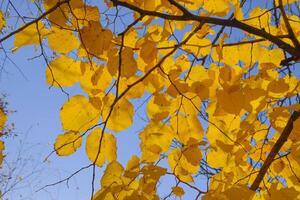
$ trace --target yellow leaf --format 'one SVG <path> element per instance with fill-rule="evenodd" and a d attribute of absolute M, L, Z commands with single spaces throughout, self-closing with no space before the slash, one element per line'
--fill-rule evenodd
<path fill-rule="evenodd" d="M 65 103 L 61 109 L 60 114 L 62 125 L 64 130 L 71 130 L 77 132 L 83 132 L 95 125 L 99 120 L 100 116 L 100 112 L 92 105 L 86 97 L 79 95 L 77 95 L 72 97 Z"/>
<path fill-rule="evenodd" d="M 100 57 L 110 49 L 112 40 L 113 39 L 113 35 L 111 31 L 107 29 L 103 29 L 100 24 L 99 22 L 91 21 L 90 21 L 89 25 L 84 27 L 79 31 L 80 33 L 82 44 L 84 48 L 89 53 Z"/>
<path fill-rule="evenodd" d="M 180 149 L 173 149 L 168 156 L 168 161 L 170 168 L 175 175 L 179 176 L 180 179 L 184 181 L 189 182 L 193 181 L 192 174 L 198 172 L 199 168 L 199 164 L 195 165 L 189 162 L 186 156 Z M 199 159 L 198 157 L 199 162 L 201 159 L 201 155 Z"/>
<path fill-rule="evenodd" d="M 271 187 L 270 191 L 269 189 L 270 195 L 270 199 L 274 200 L 291 199 L 299 199 L 299 191 L 298 191 L 294 188 L 296 187 L 290 186 L 287 188 L 277 188 L 277 184 L 273 184 Z"/>
<path fill-rule="evenodd" d="M 177 0 L 182 4 L 183 4 L 189 9 L 194 10 L 198 10 L 201 6 L 202 8 L 203 4 L 204 0 L 189 0 L 191 1 L 183 0 Z"/>
<path fill-rule="evenodd" d="M 202 57 L 208 55 L 211 50 L 211 41 L 208 39 L 203 37 L 205 37 L 200 31 L 200 35 L 199 33 L 194 35 L 187 41 L 185 45 L 183 45 L 183 49 L 193 54 L 198 57 Z M 185 38 L 190 34 L 189 32 L 185 34 Z"/>
<path fill-rule="evenodd" d="M 159 5 L 161 5 L 161 0 L 145 0 L 141 2 L 145 3 L 144 4 L 144 9 L 149 10 L 156 10 Z"/>
<path fill-rule="evenodd" d="M 0 32 L 2 29 L 6 24 L 6 23 L 3 12 L 0 11 Z"/>
<path fill-rule="evenodd" d="M 108 164 L 104 172 L 104 174 L 101 179 L 101 188 L 108 187 L 112 186 L 112 184 L 121 185 L 122 185 L 122 179 L 121 179 L 124 169 L 120 163 L 117 162 L 119 161 L 112 161 L 112 162 Z"/>
<path fill-rule="evenodd" d="M 269 120 L 271 124 L 278 132 L 282 132 L 286 125 L 290 117 L 290 112 L 289 114 L 288 110 L 279 107 L 275 107 L 272 112 L 269 112 Z"/>
<path fill-rule="evenodd" d="M 4 129 L 6 121 L 7 121 L 7 116 L 6 115 L 0 107 L 0 132 Z"/>
<path fill-rule="evenodd" d="M 94 6 L 92 6 L 84 5 L 84 6 L 77 8 L 72 11 L 73 22 L 74 24 L 78 23 L 80 28 L 82 26 L 87 26 L 89 22 L 93 21 L 98 22 L 100 21 L 100 15 L 98 7 Z"/>
<path fill-rule="evenodd" d="M 218 103 L 222 109 L 224 109 L 225 112 L 236 115 L 240 115 L 242 110 L 245 106 L 245 97 L 240 89 L 232 92 L 227 92 L 223 90 L 222 90 L 218 92 Z"/>
<path fill-rule="evenodd" d="M 214 168 L 218 168 L 226 166 L 227 161 L 227 157 L 228 155 L 224 151 L 220 150 L 216 151 L 210 151 L 207 155 L 207 162 L 209 165 L 210 166 Z"/>
<path fill-rule="evenodd" d="M 78 8 L 87 6 L 83 4 L 82 0 L 70 0 L 68 4 L 64 4 L 60 5 L 59 9 L 56 9 L 48 15 L 48 18 L 51 24 L 52 23 L 53 25 L 57 25 L 61 27 L 68 27 L 67 24 L 69 17 L 71 13 L 71 9 L 73 11 L 77 9 Z M 44 6 L 45 10 L 48 10 L 54 7 L 59 1 L 60 0 L 44 0 Z"/>
<path fill-rule="evenodd" d="M 145 91 L 145 85 L 141 82 L 135 85 L 134 88 L 135 89 L 126 90 L 129 88 L 131 84 L 137 81 L 137 80 L 141 78 L 137 76 L 132 76 L 129 78 L 122 78 L 122 76 L 119 80 L 119 93 L 121 93 L 127 90 L 127 92 L 125 95 L 125 98 L 129 99 L 136 98 L 140 98 L 144 95 Z"/>
<path fill-rule="evenodd" d="M 2 141 L 0 141 L 0 151 L 1 153 L 4 149 L 4 142 Z"/>
<path fill-rule="evenodd" d="M 99 97 L 90 97 L 89 101 L 94 107 L 95 108 L 98 110 L 101 110 L 102 108 L 102 99 Z"/>
<path fill-rule="evenodd" d="M 125 172 L 124 173 L 124 177 L 126 177 L 130 178 L 130 180 L 133 178 L 137 177 L 138 173 L 139 175 L 140 169 L 140 161 L 139 157 L 138 157 L 135 155 L 133 155 L 129 161 L 128 161 Z"/>
<path fill-rule="evenodd" d="M 176 196 L 180 197 L 184 195 L 185 193 L 182 187 L 176 186 L 177 187 L 172 187 L 172 191 Z"/>
<path fill-rule="evenodd" d="M 230 6 L 228 2 L 229 1 L 223 0 L 206 0 L 202 1 L 204 2 L 203 8 L 208 11 L 209 14 L 220 16 L 225 16 L 230 10 Z"/>
<path fill-rule="evenodd" d="M 80 75 L 80 62 L 73 60 L 73 59 L 63 55 L 54 60 L 50 62 L 50 63 L 46 70 L 46 80 L 48 85 L 59 87 L 68 87 L 72 86 L 77 82 L 79 81 Z"/>
<path fill-rule="evenodd" d="M 165 118 L 169 115 L 171 102 L 167 95 L 161 94 L 155 94 L 150 100 L 147 106 L 147 114 L 150 119 L 154 121 L 160 121 Z"/>
<path fill-rule="evenodd" d="M 107 118 L 109 114 L 111 109 L 112 109 L 110 105 L 111 105 L 112 101 L 106 102 L 104 101 L 105 107 L 102 113 L 102 116 L 105 121 L 108 120 L 107 123 L 107 128 L 114 131 L 119 132 L 124 130 L 128 128 L 132 125 L 134 112 L 134 108 L 132 104 L 126 99 L 125 98 L 121 98 L 113 107 L 111 114 L 107 120 Z"/>
<path fill-rule="evenodd" d="M 281 160 L 276 160 L 276 161 L 272 163 L 272 167 L 274 171 L 274 172 L 278 174 L 284 170 L 285 166 L 285 165 L 284 161 L 280 159 Z"/>
<path fill-rule="evenodd" d="M 286 94 L 289 90 L 289 86 L 285 81 L 284 79 L 278 79 L 280 80 L 275 80 L 270 82 L 267 88 L 269 96 L 276 98 L 280 98 L 284 96 L 286 96 Z"/>
<path fill-rule="evenodd" d="M 130 29 L 125 33 L 124 40 L 124 46 L 129 47 L 135 47 L 135 45 L 138 39 L 137 30 L 135 29 Z"/>
<path fill-rule="evenodd" d="M 4 146 L 4 142 L 2 141 L 0 141 L 0 169 L 3 161 L 3 160 L 4 154 L 3 156 L 3 151 L 5 147 Z"/>
<path fill-rule="evenodd" d="M 172 117 L 171 120 L 170 119 L 171 127 L 176 134 L 176 136 L 181 143 L 185 145 L 187 145 L 191 139 L 195 139 L 196 141 L 200 141 L 203 135 L 203 129 L 199 120 L 196 115 L 188 115 L 186 116 L 179 115 Z"/>
<path fill-rule="evenodd" d="M 126 170 L 131 170 L 136 168 L 139 167 L 139 163 L 140 161 L 139 157 L 138 157 L 135 155 L 134 154 L 128 162 L 126 168 Z"/>
<path fill-rule="evenodd" d="M 82 140 L 80 133 L 72 131 L 70 131 L 63 134 L 57 136 L 54 146 L 55 149 L 57 154 L 61 156 L 67 156 L 72 154 L 81 146 Z"/>
<path fill-rule="evenodd" d="M 270 16 L 269 12 L 266 12 L 267 10 L 260 7 L 257 7 L 252 9 L 249 15 L 249 19 L 246 19 L 245 22 L 250 25 L 260 29 L 265 28 L 267 32 L 269 30 L 268 28 L 270 25 L 269 21 L 270 23 L 271 14 Z"/>
<path fill-rule="evenodd" d="M 282 4 L 284 5 L 288 4 L 292 4 L 296 2 L 298 0 L 282 0 Z M 276 5 L 278 6 L 279 4 L 279 0 L 275 0 Z"/>
<path fill-rule="evenodd" d="M 55 51 L 61 53 L 66 54 L 75 49 L 79 47 L 79 42 L 78 40 L 75 36 L 72 31 L 66 29 L 58 28 L 52 25 L 51 32 L 48 36 L 48 40 L 50 48 Z"/>
<path fill-rule="evenodd" d="M 48 32 L 48 30 L 44 28 L 44 26 L 40 20 L 37 24 L 35 23 L 30 25 L 20 32 L 18 32 L 15 36 L 14 47 L 14 51 L 25 45 L 40 44 L 40 40 L 41 40 L 45 37 Z"/>
<path fill-rule="evenodd" d="M 130 48 L 124 48 L 122 52 L 122 57 L 121 55 L 122 61 L 121 72 L 121 76 L 129 78 L 130 77 L 134 75 L 137 69 L 137 63 L 135 59 L 134 58 L 134 54 L 132 49 Z"/>
<path fill-rule="evenodd" d="M 233 199 L 247 200 L 251 200 L 252 198 L 255 194 L 255 192 L 249 189 L 247 186 L 243 185 L 239 186 L 238 184 L 238 186 L 234 186 L 224 191 L 226 192 L 222 193 L 227 197 L 228 200 Z"/>
<path fill-rule="evenodd" d="M 108 71 L 107 67 L 96 65 L 96 64 L 91 66 L 91 64 L 87 62 L 82 62 L 80 65 L 84 70 L 83 74 L 80 77 L 80 85 L 83 90 L 90 95 L 93 96 L 105 91 L 110 85 L 112 80 L 112 77 Z"/>
<path fill-rule="evenodd" d="M 186 146 L 183 150 L 183 154 L 187 161 L 194 166 L 198 166 L 199 165 L 202 158 L 201 150 L 199 148 L 196 140 L 192 139 L 188 142 L 192 144 Z"/>
<path fill-rule="evenodd" d="M 116 145 L 116 141 L 115 137 L 111 134 L 105 133 L 99 128 L 97 128 L 92 131 L 87 138 L 86 143 L 86 151 L 87 155 L 91 162 L 95 163 L 97 166 L 101 167 L 105 162 L 107 160 L 110 162 L 116 160 L 116 153 L 117 149 Z"/>
<path fill-rule="evenodd" d="M 140 54 L 141 57 L 145 63 L 148 63 L 146 64 L 152 63 L 156 61 L 157 53 L 156 43 L 152 41 L 148 40 L 145 40 L 142 45 L 141 47 Z"/>
<path fill-rule="evenodd" d="M 266 63 L 270 63 L 277 67 L 279 67 L 282 60 L 284 60 L 284 54 L 282 50 L 278 48 L 273 49 L 271 50 L 264 48 L 260 48 L 258 60 L 260 63 L 261 64 Z"/>
<path fill-rule="evenodd" d="M 174 139 L 174 134 L 170 128 L 170 127 L 159 122 L 160 123 L 149 123 L 145 128 L 139 135 L 141 142 L 140 146 L 142 151 L 142 161 L 153 162 L 160 158 L 160 154 L 169 150 L 173 137 Z"/>

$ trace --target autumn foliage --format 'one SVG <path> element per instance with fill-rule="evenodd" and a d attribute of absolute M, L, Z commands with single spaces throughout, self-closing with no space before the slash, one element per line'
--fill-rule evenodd
<path fill-rule="evenodd" d="M 101 180 L 93 180 L 92 195 L 94 200 L 111 199 L 168 199 L 174 196 L 189 199 L 300 199 L 300 108 L 299 65 L 295 64 L 300 60 L 300 12 L 299 2 L 294 0 L 254 1 L 222 0 L 114 0 L 96 1 L 90 4 L 80 0 L 42 0 L 42 13 L 13 31 L 0 36 L 1 43 L 14 36 L 13 52 L 26 45 L 36 45 L 40 50 L 40 55 L 45 61 L 45 73 L 48 86 L 59 88 L 64 93 L 68 95 L 64 89 L 79 84 L 83 92 L 70 97 L 61 107 L 60 116 L 63 132 L 57 136 L 54 146 L 56 153 L 60 156 L 67 156 L 74 153 L 79 148 L 85 148 L 93 170 L 97 167 L 106 168 Z M 118 162 L 117 148 L 118 144 L 116 134 L 136 125 L 134 121 L 138 109 L 144 109 L 145 127 L 139 131 L 140 151 L 129 160 L 126 166 Z M 168 188 L 163 194 L 158 192 L 160 184 L 166 177 L 176 181 L 169 183 Z M 136 104 L 136 99 L 142 100 L 144 106 Z M 100 191 L 94 191 L 94 185 L 100 185 Z M 0 27 L 5 27 L 5 21 L 0 19 Z M 51 57 L 47 55 L 51 51 Z"/>

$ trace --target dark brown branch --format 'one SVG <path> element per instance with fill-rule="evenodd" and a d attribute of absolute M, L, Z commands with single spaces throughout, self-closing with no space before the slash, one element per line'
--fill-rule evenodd
<path fill-rule="evenodd" d="M 216 18 L 214 17 L 200 16 L 195 15 L 189 12 L 187 12 L 182 15 L 171 15 L 159 12 L 146 10 L 126 2 L 115 0 L 111 0 L 114 4 L 116 6 L 122 6 L 139 13 L 142 14 L 157 17 L 164 19 L 179 21 L 197 21 L 201 23 L 206 23 L 224 26 L 237 28 L 251 34 L 262 37 L 270 41 L 296 58 L 300 56 L 300 51 L 289 44 L 283 41 L 276 36 L 273 35 L 267 32 L 263 29 L 259 29 L 244 23 L 235 19 L 230 20 L 226 19 Z"/>
<path fill-rule="evenodd" d="M 288 19 L 288 18 L 285 12 L 283 5 L 282 0 L 279 0 L 279 8 L 281 12 L 283 20 L 288 32 L 289 36 L 289 37 L 293 43 L 296 48 L 300 51 L 300 46 L 299 42 L 296 37 L 294 32 L 293 31 Z"/>
<path fill-rule="evenodd" d="M 55 5 L 51 8 L 45 12 L 37 18 L 25 24 L 21 27 L 5 36 L 2 38 L 0 38 L 0 43 L 1 43 L 6 40 L 18 33 L 22 31 L 28 27 L 29 26 L 36 23 L 47 16 L 48 15 L 53 12 L 59 7 L 64 4 L 69 2 L 71 0 L 64 0 L 60 1 Z"/>
<path fill-rule="evenodd" d="M 256 191 L 258 188 L 264 177 L 266 173 L 273 161 L 276 156 L 288 138 L 293 129 L 293 125 L 296 120 L 300 117 L 300 111 L 294 111 L 290 118 L 289 119 L 282 133 L 279 138 L 274 145 L 271 150 L 263 165 L 253 183 L 250 188 L 251 190 Z"/>

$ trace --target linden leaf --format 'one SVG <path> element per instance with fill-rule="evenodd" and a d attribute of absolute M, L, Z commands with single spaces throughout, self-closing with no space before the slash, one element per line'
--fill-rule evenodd
<path fill-rule="evenodd" d="M 5 113 L 4 113 L 2 109 L 0 109 L 0 132 L 4 129 L 6 121 L 7 121 L 7 117 Z"/>
<path fill-rule="evenodd" d="M 282 4 L 284 5 L 288 4 L 292 4 L 296 2 L 298 0 L 282 0 Z M 276 5 L 278 6 L 279 4 L 279 0 L 275 0 Z"/>
<path fill-rule="evenodd" d="M 121 98 L 113 107 L 113 109 L 111 113 L 107 122 L 107 128 L 114 131 L 119 132 L 124 130 L 128 128 L 132 125 L 134 112 L 134 108 L 132 104 L 126 99 L 125 98 Z M 111 103 L 106 103 L 108 102 L 104 101 L 106 107 L 105 108 L 102 113 L 103 120 L 107 120 L 108 115 L 110 112 L 111 108 L 110 106 L 112 102 L 112 98 L 111 100 L 107 100 Z"/>
<path fill-rule="evenodd" d="M 288 188 L 280 188 L 282 189 L 277 188 L 277 184 L 273 184 L 271 187 L 270 191 L 269 189 L 271 199 L 274 200 L 291 199 L 299 199 L 299 191 L 296 190 L 295 187 L 291 186 Z"/>
<path fill-rule="evenodd" d="M 59 9 L 56 9 L 49 13 L 48 17 L 51 24 L 57 25 L 61 27 L 67 27 L 67 23 L 69 19 L 68 19 L 71 13 L 71 9 L 73 11 L 77 9 L 78 8 L 84 8 L 85 6 L 82 1 L 83 0 L 71 0 L 68 2 L 68 6 L 67 4 L 63 4 L 59 6 Z M 54 7 L 60 0 L 44 0 L 44 6 L 45 10 L 48 10 Z"/>
<path fill-rule="evenodd" d="M 41 40 L 44 38 L 49 31 L 50 30 L 45 29 L 44 26 L 40 20 L 38 23 L 35 23 L 30 25 L 20 32 L 16 33 L 15 37 L 14 46 L 14 51 L 15 51 L 21 47 L 26 45 L 39 44 L 40 44 Z"/>
<path fill-rule="evenodd" d="M 186 157 L 180 149 L 173 149 L 169 155 L 168 157 L 168 161 L 170 168 L 174 173 L 176 175 L 183 181 L 189 182 L 193 181 L 193 179 L 191 175 L 195 173 L 199 170 L 199 164 L 195 165 L 194 165 L 188 161 Z M 199 161 L 201 158 L 200 156 L 200 158 Z"/>
<path fill-rule="evenodd" d="M 60 114 L 62 125 L 65 131 L 66 130 L 71 130 L 77 132 L 81 132 L 85 131 L 93 126 L 98 122 L 100 117 L 100 113 L 89 101 L 86 97 L 79 95 L 77 95 L 72 97 L 65 103 L 61 109 Z"/>
<path fill-rule="evenodd" d="M 81 146 L 82 140 L 80 133 L 72 131 L 70 131 L 63 134 L 58 135 L 58 136 L 56 139 L 54 146 L 55 149 L 57 154 L 61 156 L 67 156 L 72 154 Z"/>
<path fill-rule="evenodd" d="M 227 112 L 231 114 L 237 115 L 241 115 L 240 114 L 245 105 L 245 97 L 242 92 L 241 90 L 234 91 L 229 93 L 223 90 L 220 90 L 218 94 L 218 102 L 221 108 L 225 110 Z"/>
<path fill-rule="evenodd" d="M 176 134 L 177 135 L 177 139 L 183 144 L 188 144 L 191 139 L 194 139 L 198 141 L 202 138 L 203 134 L 203 129 L 196 115 L 189 115 L 185 116 L 179 115 L 178 116 L 172 117 L 170 121 L 171 125 L 171 127 Z"/>
<path fill-rule="evenodd" d="M 170 111 L 170 107 L 171 103 L 169 98 L 168 97 L 168 96 L 161 94 L 157 94 L 153 96 L 148 103 L 147 108 L 147 116 L 153 121 L 160 121 L 168 116 Z"/>
<path fill-rule="evenodd" d="M 205 0 L 204 3 L 203 8 L 208 11 L 209 14 L 211 14 L 219 16 L 225 16 L 230 10 L 230 6 L 228 2 L 229 1 L 223 0 Z"/>
<path fill-rule="evenodd" d="M 157 52 L 156 43 L 152 41 L 148 40 L 145 40 L 141 47 L 140 54 L 141 58 L 143 59 L 145 63 L 151 63 L 155 61 L 157 56 Z"/>
<path fill-rule="evenodd" d="M 283 171 L 284 167 L 285 169 L 285 164 L 283 160 L 282 161 L 281 159 L 277 161 L 272 163 L 272 165 L 274 172 L 278 174 Z"/>
<path fill-rule="evenodd" d="M 74 32 L 64 29 L 58 28 L 54 26 L 53 26 L 49 35 L 48 38 L 49 45 L 51 49 L 60 53 L 64 53 L 64 54 L 68 53 L 74 49 L 75 49 L 79 47 L 79 42 L 78 40 L 73 33 Z M 63 42 L 63 46 L 62 44 Z"/>
<path fill-rule="evenodd" d="M 82 28 L 80 31 L 81 38 L 83 46 L 88 52 L 94 55 L 102 57 L 105 52 L 107 52 L 110 48 L 113 37 L 113 35 L 111 31 L 107 29 L 103 29 L 100 24 L 99 22 L 91 21 L 90 21 L 89 25 Z"/>
<path fill-rule="evenodd" d="M 91 66 L 90 63 L 84 62 L 82 62 L 80 66 L 80 67 L 84 69 L 83 73 L 80 77 L 80 85 L 85 92 L 92 96 L 93 96 L 105 91 L 110 85 L 112 81 L 112 77 L 108 71 L 107 67 L 95 65 Z"/>
<path fill-rule="evenodd" d="M 149 123 L 145 128 L 139 135 L 141 142 L 140 146 L 142 151 L 142 160 L 145 161 L 149 162 L 153 162 L 159 159 L 161 153 L 168 151 L 170 147 L 173 137 L 174 139 L 174 134 L 170 127 L 159 122 L 157 123 Z"/>
<path fill-rule="evenodd" d="M 46 80 L 48 85 L 59 87 L 68 87 L 72 86 L 77 82 L 79 81 L 80 75 L 80 62 L 73 60 L 73 59 L 63 55 L 54 60 L 50 62 L 50 63 L 46 70 Z"/>
<path fill-rule="evenodd" d="M 121 76 L 127 77 L 128 78 L 134 75 L 137 69 L 137 63 L 135 59 L 134 58 L 134 54 L 132 49 L 130 48 L 124 48 L 124 50 L 122 52 L 122 57 L 121 55 L 122 61 L 121 72 Z"/>
<path fill-rule="evenodd" d="M 285 81 L 284 79 L 278 79 L 280 80 L 275 80 L 270 82 L 267 88 L 268 92 L 269 95 L 276 98 L 279 98 L 286 95 L 286 94 L 289 90 L 289 86 Z"/>
<path fill-rule="evenodd" d="M 211 50 L 211 41 L 203 36 L 200 34 L 194 34 L 183 47 L 183 49 L 194 54 L 196 56 L 203 57 L 201 56 L 206 56 Z M 184 36 L 187 37 L 191 33 L 188 33 Z"/>
<path fill-rule="evenodd" d="M 140 170 L 140 161 L 139 157 L 138 157 L 135 155 L 134 154 L 128 162 L 126 167 L 126 171 L 124 172 L 124 176 L 132 179 L 133 178 L 134 178 L 139 174 Z"/>
<path fill-rule="evenodd" d="M 6 24 L 6 23 L 3 12 L 0 11 L 0 32 Z"/>
<path fill-rule="evenodd" d="M 221 150 L 217 151 L 210 151 L 207 155 L 207 162 L 209 165 L 210 166 L 214 168 L 219 168 L 225 165 L 226 165 L 228 154 Z"/>
<path fill-rule="evenodd" d="M 86 143 L 86 151 L 87 155 L 91 162 L 95 163 L 97 166 L 101 167 L 105 162 L 107 160 L 110 162 L 116 160 L 116 153 L 117 149 L 116 145 L 116 141 L 115 137 L 111 134 L 105 133 L 99 128 L 97 128 L 92 131 L 87 138 Z"/>
<path fill-rule="evenodd" d="M 249 19 L 245 22 L 248 24 L 255 27 L 260 29 L 264 28 L 268 29 L 271 16 L 266 11 L 266 9 L 263 9 L 259 7 L 255 7 L 257 8 L 252 9 L 249 15 Z"/>
<path fill-rule="evenodd" d="M 106 187 L 110 187 L 113 184 L 117 184 L 122 185 L 122 181 L 121 177 L 124 171 L 124 169 L 122 165 L 116 161 L 112 161 L 112 162 L 108 164 L 104 172 L 104 174 L 101 179 L 101 186 L 102 188 Z"/>
<path fill-rule="evenodd" d="M 234 186 L 224 191 L 223 194 L 229 199 L 234 199 L 247 200 L 251 200 L 255 194 L 255 192 L 251 190 L 246 186 L 242 185 L 236 185 L 238 186 Z"/>
<path fill-rule="evenodd" d="M 182 187 L 176 186 L 177 187 L 172 187 L 172 191 L 176 196 L 180 197 L 184 195 L 185 193 Z"/>
<path fill-rule="evenodd" d="M 1 167 L 3 160 L 3 156 L 4 158 L 3 154 L 4 146 L 4 142 L 0 140 L 0 167 Z M 0 192 L 0 194 L 1 194 L 1 193 Z"/>
<path fill-rule="evenodd" d="M 200 162 L 202 157 L 201 152 L 201 151 L 198 146 L 198 145 L 193 144 L 188 146 L 183 149 L 183 154 L 187 161 L 191 164 L 195 166 L 199 165 Z M 193 139 L 190 140 L 194 142 L 196 141 L 193 141 Z"/>
<path fill-rule="evenodd" d="M 90 21 L 100 22 L 100 15 L 98 7 L 94 6 L 92 6 L 84 5 L 83 7 L 77 8 L 72 11 L 72 17 L 74 17 L 74 24 L 79 23 L 79 25 L 83 26 L 87 26 Z"/>

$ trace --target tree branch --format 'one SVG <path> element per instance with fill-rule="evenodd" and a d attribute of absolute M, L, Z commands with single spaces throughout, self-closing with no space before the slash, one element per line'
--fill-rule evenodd
<path fill-rule="evenodd" d="M 27 23 L 21 27 L 5 36 L 2 38 L 0 38 L 0 43 L 1 43 L 6 40 L 18 33 L 22 31 L 28 27 L 29 26 L 36 23 L 47 16 L 49 14 L 53 12 L 59 7 L 64 4 L 69 2 L 71 0 L 61 0 L 63 1 L 58 1 L 58 3 L 56 4 L 51 8 L 45 12 L 37 18 Z"/>
<path fill-rule="evenodd" d="M 212 17 L 202 16 L 197 16 L 190 12 L 186 12 L 182 15 L 171 15 L 159 12 L 153 11 L 145 10 L 137 6 L 130 4 L 129 3 L 117 0 L 111 0 L 115 6 L 122 6 L 139 13 L 141 14 L 158 17 L 164 19 L 180 21 L 196 21 L 202 23 L 206 23 L 231 27 L 237 28 L 251 34 L 262 37 L 270 41 L 296 58 L 300 57 L 300 51 L 289 44 L 283 41 L 276 36 L 273 35 L 269 33 L 262 29 L 259 29 L 244 23 L 235 19 L 230 20 L 228 19 L 224 19 Z M 182 9 L 179 10 L 183 11 Z"/>
<path fill-rule="evenodd" d="M 282 0 L 279 0 L 279 8 L 281 12 L 283 20 L 287 29 L 289 36 L 295 47 L 300 51 L 300 46 L 299 42 L 296 37 L 288 20 L 288 18 L 285 12 L 283 5 Z"/>
<path fill-rule="evenodd" d="M 293 129 L 293 125 L 296 120 L 300 117 L 300 110 L 298 111 L 294 111 L 293 113 L 289 119 L 282 133 L 279 138 L 274 145 L 271 150 L 263 165 L 253 183 L 250 188 L 251 190 L 256 191 L 258 188 L 266 173 L 273 161 L 276 156 L 288 138 Z"/>

